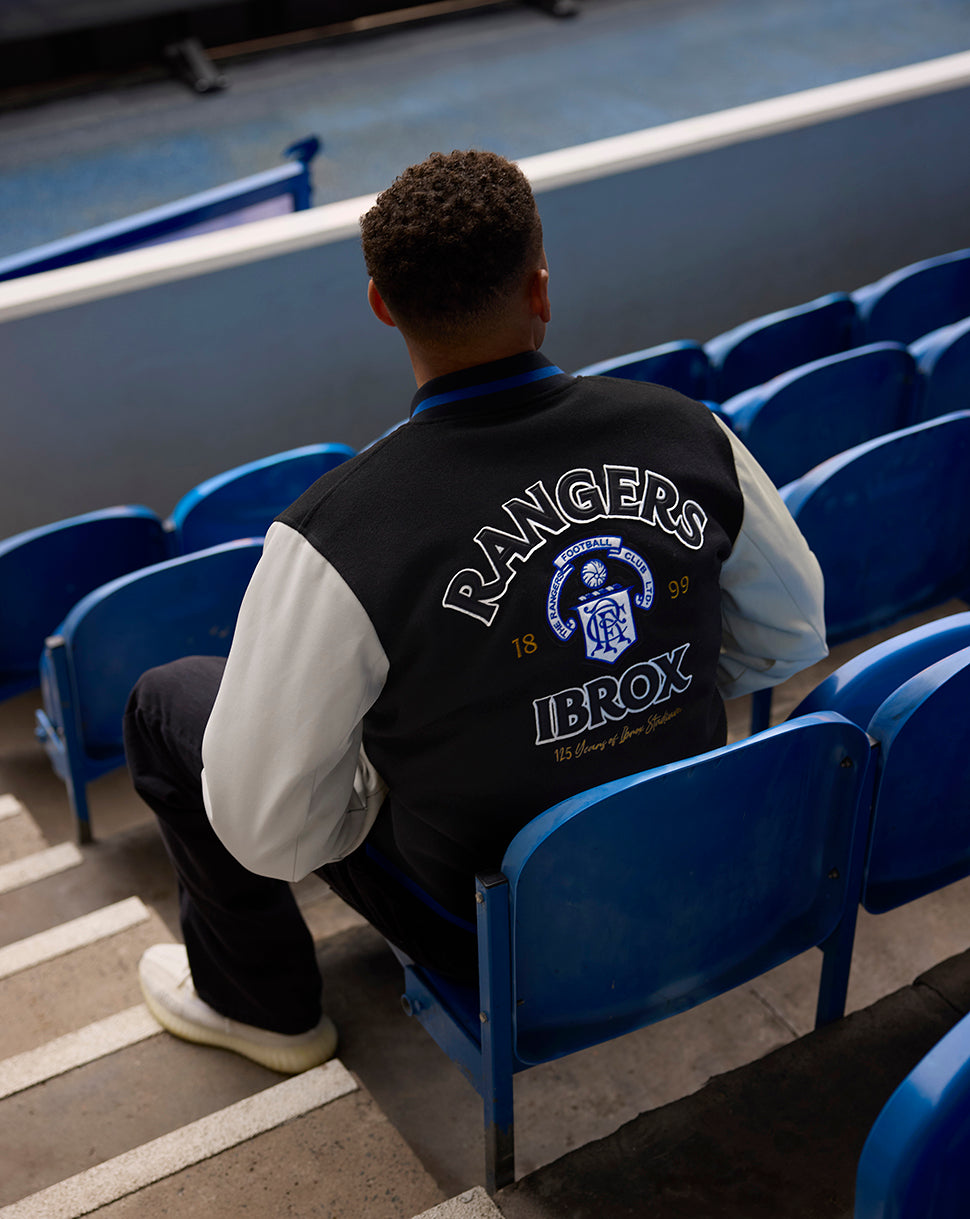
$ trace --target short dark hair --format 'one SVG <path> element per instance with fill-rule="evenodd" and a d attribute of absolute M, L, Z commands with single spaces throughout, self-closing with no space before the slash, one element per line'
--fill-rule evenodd
<path fill-rule="evenodd" d="M 478 150 L 454 151 L 448 154 L 434 152 L 424 161 L 407 169 L 380 195 L 361 221 L 363 251 L 368 272 L 395 319 L 419 334 L 460 333 L 493 311 L 542 254 L 542 226 L 529 181 L 516 165 L 496 153 Z"/>

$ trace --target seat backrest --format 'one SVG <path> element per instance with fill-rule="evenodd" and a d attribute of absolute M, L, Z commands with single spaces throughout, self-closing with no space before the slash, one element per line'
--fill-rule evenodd
<path fill-rule="evenodd" d="M 836 711 L 865 729 L 879 706 L 903 683 L 937 661 L 970 646 L 970 611 L 947 616 L 891 638 L 859 654 L 841 666 L 811 691 L 791 713 L 790 718 L 825 710 Z"/>
<path fill-rule="evenodd" d="M 0 542 L 0 696 L 36 686 L 39 660 L 45 639 L 75 603 L 94 588 L 135 569 L 157 563 L 166 557 L 166 539 L 160 518 L 144 506 L 121 506 L 81 515 L 19 534 Z"/>
<path fill-rule="evenodd" d="M 925 334 L 970 316 L 970 248 L 920 261 L 899 269 L 852 293 L 858 316 L 858 342 L 892 340 L 908 344 Z"/>
<path fill-rule="evenodd" d="M 956 411 L 970 409 L 970 316 L 958 322 L 941 328 L 915 341 L 910 347 L 921 375 L 917 406 L 917 422 Z"/>
<path fill-rule="evenodd" d="M 177 553 L 186 554 L 239 538 L 264 536 L 274 518 L 287 507 L 321 476 L 354 455 L 354 450 L 345 445 L 328 443 L 305 446 L 253 461 L 214 476 L 195 487 L 179 500 L 168 522 L 175 535 Z"/>
<path fill-rule="evenodd" d="M 695 341 L 679 340 L 648 348 L 589 365 L 579 370 L 576 375 L 583 376 L 600 375 L 654 383 L 672 388 L 690 397 L 703 400 L 711 397 L 712 385 L 708 359 L 704 349 Z"/>
<path fill-rule="evenodd" d="M 957 596 L 965 596 L 970 579 L 970 412 L 958 412 L 875 439 L 830 459 L 780 490 L 782 497 L 818 559 L 825 579 L 825 614 L 829 644 L 852 639 Z"/>
<path fill-rule="evenodd" d="M 862 851 L 851 851 L 870 746 L 863 731 L 836 714 L 826 713 L 786 724 L 723 749 L 603 785 L 557 805 L 528 824 L 510 844 L 501 867 L 510 887 L 516 1056 L 528 1064 L 563 1055 L 683 1011 L 757 975 L 828 937 L 839 923 L 847 902 L 858 903 Z"/>
<path fill-rule="evenodd" d="M 855 1219 L 966 1219 L 970 1194 L 970 1016 L 963 1017 L 914 1068 L 890 1097 L 873 1125 L 862 1150 L 856 1177 Z"/>
<path fill-rule="evenodd" d="M 909 351 L 901 344 L 879 343 L 823 358 L 782 374 L 763 385 L 743 392 L 722 404 L 721 410 L 733 428 L 778 487 L 787 484 L 828 458 L 870 439 L 912 425 L 917 377 L 915 362 Z"/>
<path fill-rule="evenodd" d="M 865 908 L 877 914 L 913 900 L 970 874 L 970 768 L 967 764 L 968 744 L 963 728 L 970 703 L 970 646 L 935 662 L 905 682 L 878 707 L 867 728 L 880 747 L 870 845 L 863 902 Z"/>
<path fill-rule="evenodd" d="M 227 656 L 241 600 L 262 550 L 261 540 L 245 539 L 167 561 L 120 578 L 92 592 L 73 608 L 56 633 L 64 639 L 74 687 L 72 691 L 86 751 L 95 756 L 100 751 L 115 751 L 121 744 L 121 719 L 128 695 L 140 675 L 150 668 L 187 655 Z"/>
<path fill-rule="evenodd" d="M 711 339 L 704 346 L 712 368 L 714 397 L 721 402 L 752 386 L 759 385 L 790 369 L 847 349 L 852 343 L 856 321 L 854 304 L 846 293 L 831 293 L 810 302 L 756 318 Z"/>

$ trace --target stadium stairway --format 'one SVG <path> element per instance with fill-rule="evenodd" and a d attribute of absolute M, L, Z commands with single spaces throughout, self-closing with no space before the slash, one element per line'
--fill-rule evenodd
<path fill-rule="evenodd" d="M 135 968 L 145 946 L 173 938 L 157 911 L 132 894 L 103 906 L 102 862 L 66 842 L 50 848 L 30 812 L 11 795 L 0 796 L 0 993 L 5 1017 L 0 1032 L 0 1136 L 5 1162 L 0 1178 L 0 1215 L 13 1216 L 146 1215 L 304 1215 L 369 1216 L 391 1219 L 414 1215 L 442 1199 L 442 1193 L 371 1097 L 339 1059 L 291 1080 L 227 1054 L 208 1052 L 165 1035 L 141 1003 Z M 317 938 L 324 945 L 356 918 L 322 892 L 322 897 L 305 911 Z"/>
<path fill-rule="evenodd" d="M 517 1090 L 520 1180 L 491 1200 L 482 1192 L 481 1113 L 475 1093 L 419 1028 L 399 1011 L 400 972 L 381 939 L 312 877 L 296 891 L 317 941 L 328 1008 L 342 1032 L 337 1061 L 290 1080 L 226 1053 L 178 1042 L 157 1028 L 141 1004 L 135 969 L 144 946 L 173 938 L 177 915 L 169 867 L 153 825 L 119 771 L 92 784 L 99 840 L 77 849 L 63 791 L 32 738 L 30 719 L 36 696 L 27 694 L 0 709 L 0 806 L 0 1219 L 83 1215 L 226 1219 L 239 1215 L 385 1219 L 513 1219 L 737 1216 L 848 1217 L 857 1154 L 877 1110 L 918 1058 L 970 1007 L 970 959 L 964 927 L 970 882 L 963 882 L 890 915 L 861 919 L 847 1020 L 810 1034 L 818 955 L 810 954 L 693 1012 L 521 1077 Z M 778 693 L 774 714 L 779 718 L 850 652 L 846 647 Z M 732 711 L 732 736 L 745 733 L 748 710 L 743 699 Z"/>

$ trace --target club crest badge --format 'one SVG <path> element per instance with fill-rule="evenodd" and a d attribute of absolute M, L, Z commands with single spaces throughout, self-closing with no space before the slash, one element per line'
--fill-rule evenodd
<path fill-rule="evenodd" d="M 654 581 L 649 567 L 640 555 L 624 546 L 619 536 L 596 536 L 574 543 L 554 559 L 555 572 L 548 592 L 546 612 L 550 628 L 561 641 L 568 642 L 579 629 L 584 639 L 587 658 L 611 665 L 638 639 L 634 609 L 649 610 L 654 599 Z M 575 602 L 564 617 L 559 606 L 574 598 Z"/>

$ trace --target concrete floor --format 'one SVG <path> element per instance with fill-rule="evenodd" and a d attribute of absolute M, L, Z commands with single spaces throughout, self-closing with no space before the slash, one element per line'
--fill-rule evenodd
<path fill-rule="evenodd" d="M 530 1071 L 517 1078 L 518 1173 L 522 1176 L 610 1133 L 639 1115 L 699 1091 L 709 1080 L 796 1040 L 812 1028 L 820 955 L 813 951 L 702 1007 L 614 1042 Z M 312 877 L 296 888 L 318 945 L 329 1010 L 341 1031 L 340 1060 L 359 1078 L 378 1109 L 445 1198 L 483 1181 L 480 1103 L 472 1088 L 400 1007 L 401 971 L 379 937 Z M 117 771 L 90 785 L 92 815 L 97 841 L 84 849 L 84 866 L 29 888 L 19 903 L 6 899 L 3 937 L 6 942 L 136 893 L 159 915 L 152 934 L 177 933 L 177 913 L 170 869 L 150 816 L 131 791 L 124 771 Z M 920 973 L 967 947 L 966 914 L 970 882 L 963 882 L 886 916 L 861 916 L 847 1010 L 858 1011 L 910 982 Z M 74 836 L 64 791 L 30 733 L 35 695 L 28 694 L 0 706 L 0 790 L 16 796 L 30 809 L 50 844 Z M 188 1053 L 203 1074 L 188 1091 L 206 1099 L 251 1090 L 253 1066 L 212 1051 L 171 1047 L 142 1052 L 149 1078 L 165 1078 L 167 1055 Z M 779 689 L 773 715 L 782 719 L 809 689 L 849 656 L 888 635 L 889 631 L 837 649 L 831 657 Z M 114 987 L 129 987 L 128 1002 L 136 1002 L 134 947 L 123 970 L 108 970 Z M 747 699 L 731 704 L 731 739 L 747 735 Z M 63 1150 L 50 1172 L 71 1162 L 72 1126 L 68 1120 L 53 1142 Z M 83 977 L 68 973 L 51 978 L 50 985 L 71 994 L 84 991 Z M 103 1154 L 113 1154 L 114 1140 L 131 1137 L 123 1127 L 114 1135 L 104 1128 Z M 965 606 L 956 602 L 900 625 L 900 629 Z M 18 1110 L 13 1119 L 19 1127 L 27 1118 Z"/>

